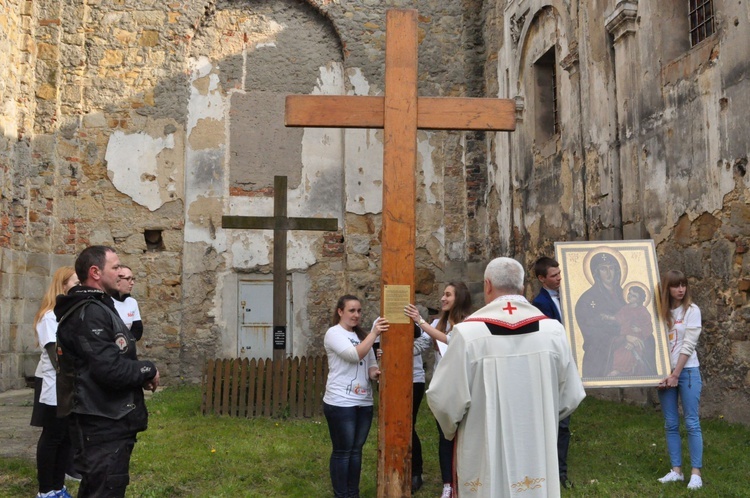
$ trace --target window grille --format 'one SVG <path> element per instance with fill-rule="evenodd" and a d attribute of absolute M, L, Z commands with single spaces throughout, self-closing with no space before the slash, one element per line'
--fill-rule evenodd
<path fill-rule="evenodd" d="M 691 46 L 694 46 L 702 41 L 714 33 L 714 25 L 713 4 L 712 0 L 689 0 L 689 20 L 690 38 Z"/>
<path fill-rule="evenodd" d="M 558 89 L 557 80 L 556 61 L 553 59 L 551 67 L 552 100 L 552 105 L 553 131 L 557 135 L 560 131 L 559 117 L 558 102 Z"/>
<path fill-rule="evenodd" d="M 555 47 L 552 47 L 534 63 L 535 83 L 536 131 L 536 139 L 541 142 L 548 140 L 560 132 L 558 84 L 557 79 L 557 64 Z"/>

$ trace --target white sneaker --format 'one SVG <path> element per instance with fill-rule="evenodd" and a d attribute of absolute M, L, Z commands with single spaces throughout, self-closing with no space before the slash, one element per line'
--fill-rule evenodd
<path fill-rule="evenodd" d="M 684 476 L 681 474 L 679 474 L 672 470 L 670 470 L 670 472 L 663 477 L 658 479 L 659 482 L 664 483 L 675 482 L 680 481 L 684 481 Z"/>
<path fill-rule="evenodd" d="M 449 485 L 444 485 L 442 494 L 440 498 L 451 498 L 452 496 L 452 487 Z"/>
<path fill-rule="evenodd" d="M 696 474 L 692 474 L 688 485 L 687 488 L 692 490 L 694 489 L 698 489 L 702 487 L 702 480 L 701 476 Z"/>

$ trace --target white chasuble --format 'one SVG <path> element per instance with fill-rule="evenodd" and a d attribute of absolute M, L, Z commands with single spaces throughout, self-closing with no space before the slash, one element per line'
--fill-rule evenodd
<path fill-rule="evenodd" d="M 502 296 L 454 327 L 451 342 L 432 379 L 427 395 L 428 403 L 446 437 L 456 441 L 457 497 L 558 497 L 560 493 L 557 453 L 557 433 L 559 420 L 571 414 L 586 395 L 571 353 L 562 324 L 546 317 L 521 296 Z"/>

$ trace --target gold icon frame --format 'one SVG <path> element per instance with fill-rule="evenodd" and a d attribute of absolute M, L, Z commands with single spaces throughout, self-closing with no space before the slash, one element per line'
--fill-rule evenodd
<path fill-rule="evenodd" d="M 632 240 L 624 241 L 555 242 L 555 254 L 561 268 L 561 304 L 563 319 L 574 359 L 585 387 L 644 387 L 655 386 L 671 372 L 666 328 L 661 318 L 658 264 L 653 240 Z M 640 331 L 641 328 L 622 329 L 628 315 L 638 314 L 642 323 L 647 311 L 653 329 L 628 349 L 627 345 L 633 336 L 624 334 L 628 330 Z M 640 287 L 646 294 L 641 306 L 647 310 L 636 309 L 638 302 L 628 306 L 628 292 L 634 287 Z M 615 358 L 628 359 L 628 354 L 633 356 L 628 364 L 636 363 L 631 371 L 617 371 Z M 614 272 L 617 268 L 620 273 L 619 282 L 614 282 L 616 275 L 606 276 L 607 272 Z M 594 275 L 602 266 L 606 267 L 601 275 Z M 652 347 L 654 362 L 650 362 Z"/>

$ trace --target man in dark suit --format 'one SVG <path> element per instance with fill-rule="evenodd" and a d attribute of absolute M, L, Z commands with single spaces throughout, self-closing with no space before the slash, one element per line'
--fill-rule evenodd
<path fill-rule="evenodd" d="M 533 299 L 532 304 L 548 317 L 562 322 L 562 315 L 559 292 L 561 281 L 561 273 L 558 262 L 554 258 L 542 257 L 534 263 L 534 272 L 542 286 L 537 296 Z M 568 489 L 573 486 L 567 475 L 567 457 L 570 439 L 570 415 L 560 421 L 558 431 L 558 453 L 559 475 L 561 487 Z"/>
<path fill-rule="evenodd" d="M 533 300 L 532 304 L 550 318 L 556 319 L 562 323 L 562 316 L 559 297 L 559 291 L 561 283 L 561 273 L 558 262 L 552 258 L 546 257 L 541 257 L 536 262 L 534 266 L 534 270 L 537 277 L 542 286 L 539 293 Z"/>

